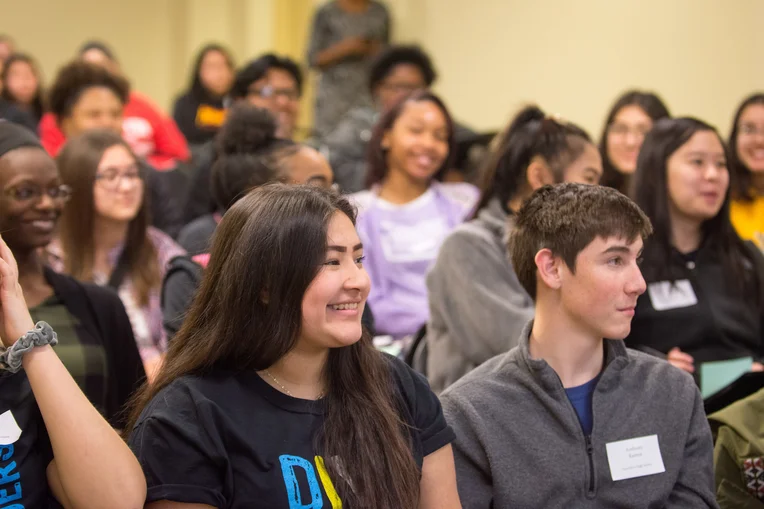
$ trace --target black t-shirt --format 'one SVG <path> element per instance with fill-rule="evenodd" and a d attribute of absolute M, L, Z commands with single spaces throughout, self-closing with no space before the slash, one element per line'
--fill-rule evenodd
<path fill-rule="evenodd" d="M 46 469 L 53 456 L 47 431 L 26 375 L 23 370 L 14 374 L 6 372 L 0 377 L 0 509 L 20 508 L 33 509 L 49 507 L 61 507 L 53 499 L 48 487 Z M 21 430 L 17 440 L 12 439 L 19 433 L 15 426 Z"/>
<path fill-rule="evenodd" d="M 180 378 L 162 390 L 145 409 L 131 435 L 129 443 L 142 465 L 148 484 L 147 503 L 164 499 L 178 502 L 207 504 L 215 507 L 237 509 L 260 507 L 288 509 L 310 507 L 335 507 L 331 500 L 337 496 L 326 474 L 323 458 L 316 455 L 313 445 L 314 435 L 323 422 L 323 401 L 310 401 L 289 397 L 272 387 L 253 372 Z M 424 457 L 453 441 L 456 437 L 445 421 L 440 403 L 423 377 L 398 360 L 390 358 L 390 363 L 399 392 L 402 396 L 403 421 L 412 426 L 412 453 L 420 469 Z"/>

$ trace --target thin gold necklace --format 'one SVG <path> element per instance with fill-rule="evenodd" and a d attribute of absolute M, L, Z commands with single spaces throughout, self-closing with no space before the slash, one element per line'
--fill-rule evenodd
<path fill-rule="evenodd" d="M 291 397 L 294 397 L 290 391 L 267 369 L 263 370 L 273 381 L 275 383 L 279 386 L 284 393 Z M 317 400 L 322 398 L 325 392 L 321 391 L 315 399 Z"/>

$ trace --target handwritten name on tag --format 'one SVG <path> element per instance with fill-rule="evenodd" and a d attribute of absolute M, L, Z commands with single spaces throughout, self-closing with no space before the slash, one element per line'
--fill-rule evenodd
<path fill-rule="evenodd" d="M 665 468 L 660 450 L 657 435 L 650 435 L 606 444 L 607 455 L 613 481 L 617 481 L 656 474 L 665 472 Z"/>

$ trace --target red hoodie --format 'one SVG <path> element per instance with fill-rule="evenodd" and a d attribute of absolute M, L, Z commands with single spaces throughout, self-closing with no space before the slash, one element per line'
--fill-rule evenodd
<path fill-rule="evenodd" d="M 166 116 L 145 97 L 136 92 L 131 92 L 123 114 L 123 136 L 138 157 L 145 159 L 155 168 L 159 170 L 166 170 L 174 168 L 178 161 L 186 161 L 190 160 L 190 154 L 186 141 L 172 118 Z M 54 158 L 67 140 L 58 126 L 56 117 L 50 113 L 45 113 L 42 118 L 38 127 L 42 145 Z"/>

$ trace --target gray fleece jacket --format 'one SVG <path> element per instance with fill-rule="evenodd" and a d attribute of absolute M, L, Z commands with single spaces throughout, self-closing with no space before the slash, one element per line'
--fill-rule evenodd
<path fill-rule="evenodd" d="M 511 222 L 498 200 L 494 200 L 478 214 L 477 218 L 456 228 L 446 239 L 442 245 L 437 259 L 427 276 L 430 316 L 426 338 L 428 350 L 427 375 L 432 389 L 438 393 L 473 369 L 489 359 L 514 347 L 524 326 L 534 315 L 533 301 L 521 285 L 507 256 L 506 242 Z"/>
<path fill-rule="evenodd" d="M 528 348 L 529 325 L 523 332 L 518 347 L 485 363 L 454 384 L 440 396 L 447 420 L 458 436 L 454 446 L 459 494 L 464 509 L 649 508 L 715 508 L 712 439 L 700 394 L 690 375 L 657 358 L 625 348 L 621 341 L 605 340 L 605 366 L 593 394 L 593 431 L 585 438 L 576 414 L 555 371 L 543 360 L 530 358 Z M 666 472 L 613 482 L 605 444 L 656 434 Z"/>

